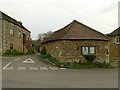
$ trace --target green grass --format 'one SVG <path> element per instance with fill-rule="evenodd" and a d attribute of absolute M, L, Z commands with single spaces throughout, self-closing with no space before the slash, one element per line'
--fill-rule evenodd
<path fill-rule="evenodd" d="M 43 54 L 41 55 L 44 59 L 45 58 L 49 61 L 57 66 L 60 66 L 62 63 L 57 60 L 57 59 L 53 57 L 49 54 Z"/>
<path fill-rule="evenodd" d="M 63 63 L 59 62 L 56 58 L 53 57 L 49 54 L 44 54 L 40 55 L 44 58 L 46 58 L 46 59 L 54 64 L 59 67 L 67 68 L 72 69 L 86 69 L 99 68 L 108 69 L 106 68 L 111 68 L 113 67 L 109 64 L 105 63 L 88 63 L 90 62 L 84 63 L 78 63 L 80 64 L 76 63 L 72 63 L 66 62 L 68 63 Z"/>
<path fill-rule="evenodd" d="M 5 56 L 16 56 L 27 55 L 34 54 L 32 52 L 24 53 L 19 52 L 16 50 L 6 50 L 6 52 L 2 55 Z"/>

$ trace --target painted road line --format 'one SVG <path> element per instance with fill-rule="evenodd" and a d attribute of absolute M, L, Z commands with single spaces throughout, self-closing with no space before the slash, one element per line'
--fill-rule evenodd
<path fill-rule="evenodd" d="M 58 68 L 61 70 L 65 70 L 67 68 Z"/>
<path fill-rule="evenodd" d="M 48 67 L 52 70 L 58 70 L 58 68 L 56 67 Z"/>
<path fill-rule="evenodd" d="M 34 63 L 34 61 L 30 58 L 29 58 L 24 61 L 22 62 L 25 63 Z"/>
<path fill-rule="evenodd" d="M 7 68 L 12 62 L 8 63 L 5 67 L 4 65 L 3 70 Z"/>
<path fill-rule="evenodd" d="M 26 70 L 26 67 L 18 67 L 18 70 Z"/>
<path fill-rule="evenodd" d="M 7 67 L 3 70 L 14 70 L 14 67 Z"/>
<path fill-rule="evenodd" d="M 48 68 L 46 67 L 40 67 L 40 70 L 48 70 Z"/>
<path fill-rule="evenodd" d="M 18 58 L 13 61 L 16 61 L 20 59 L 21 58 Z"/>
<path fill-rule="evenodd" d="M 38 67 L 29 67 L 30 70 L 38 70 Z"/>

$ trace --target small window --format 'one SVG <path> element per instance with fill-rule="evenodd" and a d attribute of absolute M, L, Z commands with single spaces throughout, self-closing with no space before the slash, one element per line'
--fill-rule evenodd
<path fill-rule="evenodd" d="M 20 37 L 21 39 L 21 35 L 22 35 L 20 31 L 18 34 L 19 39 Z"/>
<path fill-rule="evenodd" d="M 11 28 L 10 31 L 10 35 L 13 36 L 14 32 Z"/>
<path fill-rule="evenodd" d="M 94 54 L 95 52 L 95 47 L 90 47 L 90 54 Z"/>
<path fill-rule="evenodd" d="M 10 50 L 13 50 L 13 44 L 10 44 Z"/>
<path fill-rule="evenodd" d="M 88 47 L 82 47 L 82 54 L 84 55 L 88 54 Z"/>
<path fill-rule="evenodd" d="M 95 47 L 82 47 L 82 54 L 85 55 L 91 54 L 95 54 Z"/>
<path fill-rule="evenodd" d="M 120 44 L 120 36 L 116 38 L 116 44 Z"/>

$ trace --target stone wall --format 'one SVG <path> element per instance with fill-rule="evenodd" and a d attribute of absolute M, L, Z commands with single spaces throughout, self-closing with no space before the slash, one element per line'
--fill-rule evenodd
<path fill-rule="evenodd" d="M 22 28 L 12 23 L 5 20 L 2 20 L 3 32 L 3 42 L 2 40 L 3 44 L 3 53 L 8 49 L 10 49 L 10 44 L 13 44 L 13 49 L 14 49 L 20 52 L 23 52 L 23 33 L 26 34 L 26 40 L 30 39 L 30 32 L 29 32 L 26 30 L 25 30 Z M 14 31 L 13 35 L 14 36 L 10 35 L 10 30 L 13 30 Z M 24 49 L 25 47 L 24 52 L 27 52 L 27 50 L 25 46 Z M 19 37 L 19 32 L 21 32 L 21 37 Z"/>
<path fill-rule="evenodd" d="M 116 41 L 117 35 L 112 35 L 114 36 L 108 36 L 111 38 L 110 43 L 110 61 L 115 61 L 119 59 L 120 57 L 120 52 L 119 54 L 120 48 L 120 44 L 116 44 Z"/>
<path fill-rule="evenodd" d="M 62 62 L 72 62 L 76 61 L 76 62 L 80 61 L 84 61 L 85 60 L 82 54 L 82 50 L 81 50 L 82 48 L 80 47 L 85 46 L 94 46 L 95 48 L 96 56 L 96 60 L 100 62 L 109 62 L 109 54 L 106 53 L 109 52 L 109 48 L 108 43 L 107 41 L 103 41 L 91 40 L 83 40 L 75 41 L 71 40 L 73 41 L 69 40 L 63 40 L 61 41 L 57 41 L 45 43 L 44 46 L 45 46 L 48 53 L 49 53 L 56 58 Z"/>
<path fill-rule="evenodd" d="M 0 57 L 2 54 L 2 20 L 0 20 L 0 53 Z M 0 19 L 2 18 L 2 13 L 0 11 Z"/>

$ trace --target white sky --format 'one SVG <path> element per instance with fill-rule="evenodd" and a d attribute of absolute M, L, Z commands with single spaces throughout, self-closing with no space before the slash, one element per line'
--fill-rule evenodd
<path fill-rule="evenodd" d="M 49 31 L 55 31 L 63 27 L 73 21 L 74 19 L 101 32 L 105 34 L 111 32 L 117 28 L 118 28 L 118 4 L 119 0 L 0 0 L 0 10 L 13 18 L 19 21 L 22 21 L 23 25 L 29 30 L 32 32 L 32 39 L 37 39 L 38 33 L 43 33 Z"/>

